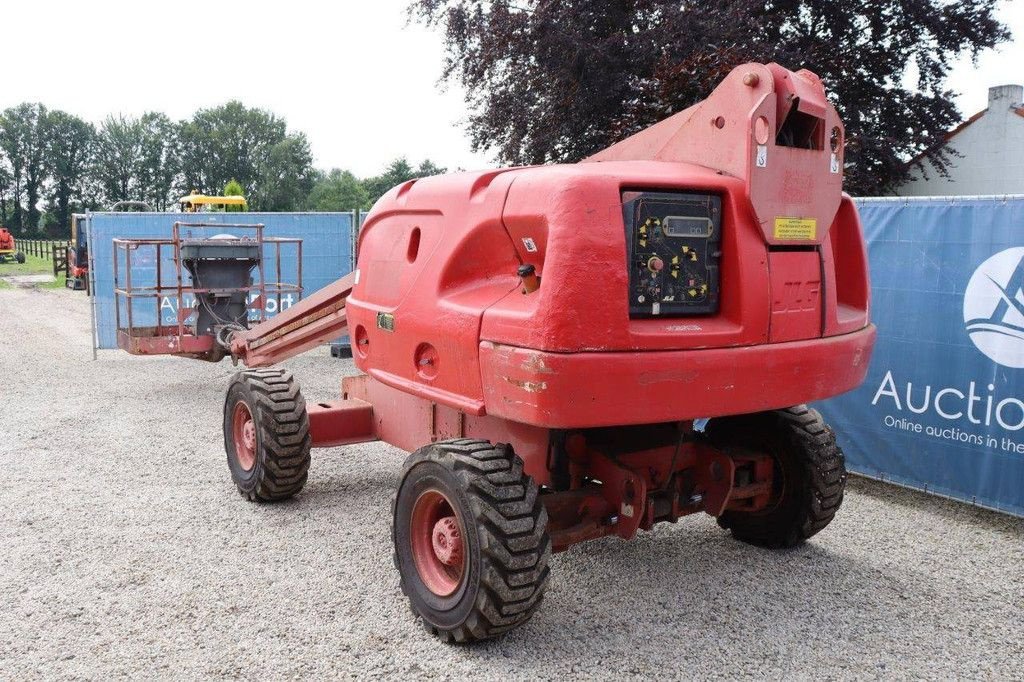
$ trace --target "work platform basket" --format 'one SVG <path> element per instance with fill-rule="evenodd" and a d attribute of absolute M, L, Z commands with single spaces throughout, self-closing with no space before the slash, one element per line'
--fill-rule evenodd
<path fill-rule="evenodd" d="M 117 343 L 122 350 L 135 355 L 169 354 L 217 361 L 226 354 L 226 333 L 234 329 L 249 328 L 302 299 L 302 240 L 298 238 L 266 238 L 263 224 L 197 223 L 174 222 L 170 238 L 113 239 L 114 284 Z"/>

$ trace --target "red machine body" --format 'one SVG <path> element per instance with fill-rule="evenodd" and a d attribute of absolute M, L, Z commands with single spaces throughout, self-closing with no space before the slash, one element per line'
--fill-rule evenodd
<path fill-rule="evenodd" d="M 10 259 L 17 261 L 19 263 L 25 263 L 25 255 L 17 250 L 15 240 L 13 234 L 4 227 L 0 227 L 0 263 Z"/>
<path fill-rule="evenodd" d="M 357 271 L 275 317 L 230 339 L 231 354 L 252 367 L 269 365 L 349 332 L 360 375 L 342 380 L 342 400 L 299 406 L 297 388 L 286 373 L 243 373 L 228 392 L 224 440 L 236 485 L 252 499 L 279 499 L 302 489 L 309 449 L 380 439 L 410 452 L 395 506 L 395 547 L 404 588 L 415 610 L 435 633 L 459 640 L 491 636 L 528 618 L 546 582 L 546 552 L 609 534 L 630 539 L 637 530 L 703 510 L 742 540 L 789 547 L 827 526 L 841 501 L 846 471 L 832 432 L 805 403 L 846 392 L 863 381 L 876 335 L 870 320 L 867 258 L 856 208 L 842 192 L 843 128 L 816 75 L 749 63 L 734 70 L 708 99 L 578 164 L 464 173 L 406 182 L 378 201 L 359 233 Z M 506 547 L 509 582 L 487 584 L 491 559 L 482 545 Z M 277 442 L 254 460 L 254 447 Z"/>
<path fill-rule="evenodd" d="M 832 149 L 808 150 L 772 145 L 765 168 L 756 167 L 756 140 L 751 133 L 760 115 L 774 114 L 778 94 L 772 91 L 772 67 L 750 65 L 739 68 L 718 90 L 727 103 L 711 99 L 659 125 L 679 136 L 696 125 L 707 148 L 692 153 L 670 138 L 652 160 L 623 160 L 644 154 L 658 126 L 593 158 L 594 163 L 470 173 L 411 181 L 381 198 L 362 229 L 359 244 L 359 280 L 346 304 L 358 367 L 378 381 L 463 411 L 552 428 L 638 424 L 760 411 L 833 396 L 857 386 L 864 377 L 874 334 L 870 325 L 867 263 L 858 217 L 850 199 L 841 195 L 838 174 L 830 173 Z M 722 198 L 720 305 L 717 315 L 630 317 L 622 197 L 638 189 L 708 193 Z M 793 218 L 816 221 L 815 233 L 794 241 L 773 233 L 774 220 Z M 542 281 L 537 291 L 523 295 L 517 268 L 530 263 Z M 835 128 L 839 122 L 818 85 L 818 109 Z M 752 73 L 760 77 L 756 87 L 733 83 Z M 676 159 L 704 154 L 705 167 Z M 748 101 L 739 109 L 733 100 L 742 94 Z"/>
<path fill-rule="evenodd" d="M 345 306 L 355 342 L 356 365 L 376 380 L 476 415 L 490 415 L 551 428 L 637 424 L 757 411 L 828 397 L 859 385 L 874 334 L 869 324 L 866 262 L 856 213 L 849 200 L 811 248 L 773 248 L 767 244 L 739 180 L 688 164 L 620 161 L 428 178 L 405 186 L 381 199 L 360 235 L 359 280 Z M 685 189 L 713 193 L 724 198 L 720 311 L 716 316 L 629 318 L 622 194 L 632 187 Z M 534 264 L 541 283 L 537 291 L 523 295 L 517 269 L 523 262 Z M 525 250 L 523 240 L 536 244 L 536 253 Z"/>
<path fill-rule="evenodd" d="M 440 176 L 406 182 L 381 197 L 360 230 L 357 271 L 274 318 L 234 338 L 232 353 L 251 366 L 265 366 L 350 332 L 356 365 L 369 377 L 349 380 L 347 394 L 377 404 L 374 433 L 353 431 L 343 415 L 363 407 L 346 402 L 311 407 L 315 446 L 379 438 L 408 449 L 444 435 L 499 435 L 525 459 L 528 472 L 542 485 L 551 482 L 547 462 L 549 431 L 673 422 L 773 410 L 845 393 L 863 381 L 876 333 L 870 322 L 867 258 L 856 208 L 841 191 L 843 128 L 817 77 L 805 70 L 795 74 L 777 65 L 746 64 L 734 70 L 708 99 L 578 164 L 505 169 Z M 716 314 L 631 316 L 625 202 L 631 193 L 665 191 L 720 197 L 719 300 Z M 430 411 L 419 429 L 405 417 L 393 426 L 376 400 L 397 390 L 405 410 Z M 531 265 L 540 285 L 527 294 L 518 268 Z M 787 112 L 802 146 L 780 138 Z M 426 429 L 444 422 L 441 412 L 462 426 L 451 432 Z M 333 410 L 339 410 L 336 429 L 349 435 L 328 435 Z"/>
<path fill-rule="evenodd" d="M 86 230 L 84 226 L 87 216 L 80 214 L 73 214 L 71 218 L 71 240 L 65 252 L 66 267 L 65 278 L 65 287 L 75 290 L 87 290 L 89 281 L 88 268 L 88 250 Z"/>

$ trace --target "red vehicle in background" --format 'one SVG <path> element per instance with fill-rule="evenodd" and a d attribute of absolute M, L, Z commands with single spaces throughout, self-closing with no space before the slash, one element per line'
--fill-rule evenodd
<path fill-rule="evenodd" d="M 88 286 L 88 252 L 86 234 L 84 227 L 85 215 L 81 214 L 73 214 L 71 225 L 71 242 L 67 249 L 66 259 L 67 263 L 65 282 L 66 287 L 75 290 L 86 290 Z"/>
<path fill-rule="evenodd" d="M 0 263 L 7 262 L 13 260 L 20 264 L 25 262 L 26 258 L 24 253 L 17 250 L 15 240 L 10 231 L 3 227 L 0 227 Z"/>

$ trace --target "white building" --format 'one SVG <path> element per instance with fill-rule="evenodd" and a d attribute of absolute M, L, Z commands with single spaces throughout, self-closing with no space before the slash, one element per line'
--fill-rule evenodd
<path fill-rule="evenodd" d="M 944 177 L 926 161 L 916 165 L 911 179 L 895 192 L 901 196 L 928 196 L 1024 194 L 1024 87 L 1017 85 L 1005 85 L 989 88 L 988 108 L 971 117 L 948 134 L 946 145 L 957 153 L 948 155 L 948 177 Z"/>

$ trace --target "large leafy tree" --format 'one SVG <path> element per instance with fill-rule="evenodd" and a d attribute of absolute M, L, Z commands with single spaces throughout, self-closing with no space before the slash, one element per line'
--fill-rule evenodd
<path fill-rule="evenodd" d="M 95 179 L 102 188 L 103 196 L 108 205 L 123 201 L 141 201 L 143 189 L 140 178 L 140 169 L 142 164 L 143 128 L 139 119 L 123 116 L 110 116 L 105 119 L 99 130 L 95 152 L 95 164 L 94 169 Z"/>
<path fill-rule="evenodd" d="M 994 17 L 995 0 L 867 0 L 843 3 L 832 0 L 722 0 L 712 3 L 647 0 L 417 0 L 410 5 L 411 16 L 444 29 L 447 49 L 444 77 L 463 84 L 472 113 L 468 124 L 475 149 L 494 151 L 499 161 L 512 164 L 576 161 L 703 98 L 732 67 L 747 61 L 778 62 L 792 69 L 807 68 L 822 76 L 847 127 L 847 189 L 854 193 L 871 194 L 889 192 L 907 177 L 906 161 L 923 152 L 941 173 L 948 161 L 940 149 L 945 133 L 961 118 L 944 83 L 953 60 L 964 53 L 974 56 L 1008 38 L 1008 31 Z"/>
<path fill-rule="evenodd" d="M 162 113 L 148 112 L 139 117 L 109 116 L 100 127 L 95 148 L 95 162 L 93 173 L 108 206 L 121 201 L 145 201 L 156 210 L 166 210 L 174 201 L 175 188 L 179 174 L 179 147 L 177 135 L 178 126 Z"/>
<path fill-rule="evenodd" d="M 246 107 L 237 100 L 224 105 L 199 111 L 180 127 L 182 175 L 180 189 L 215 192 L 233 178 L 249 190 L 250 205 L 257 210 L 281 210 L 303 200 L 313 182 L 312 157 L 307 139 L 301 133 L 289 133 L 285 120 L 265 110 Z"/>
<path fill-rule="evenodd" d="M 154 210 L 163 211 L 172 206 L 177 198 L 175 188 L 180 168 L 178 130 L 178 126 L 163 113 L 155 112 L 147 112 L 138 119 L 139 153 L 136 172 L 139 191 L 139 199 L 148 203 Z"/>
<path fill-rule="evenodd" d="M 91 167 L 92 153 L 96 132 L 93 126 L 78 117 L 59 110 L 47 112 L 44 120 L 45 160 L 48 173 L 51 179 L 48 198 L 57 227 L 61 230 L 68 229 L 73 204 L 84 194 L 83 187 Z"/>
<path fill-rule="evenodd" d="M 368 191 L 362 182 L 350 171 L 335 168 L 328 173 L 318 173 L 315 183 L 307 199 L 306 208 L 313 211 L 345 211 L 357 209 L 364 210 L 370 208 L 370 199 Z"/>
<path fill-rule="evenodd" d="M 4 159 L 2 154 L 0 154 L 0 226 L 4 226 L 7 222 L 8 218 L 8 202 L 11 197 L 13 185 L 13 179 Z"/>
<path fill-rule="evenodd" d="M 39 206 L 44 183 L 47 177 L 45 162 L 45 122 L 47 111 L 43 105 L 35 103 L 24 103 L 6 110 L 0 116 L 0 147 L 9 164 L 13 200 L 12 225 L 20 231 L 37 230 L 41 213 Z"/>
<path fill-rule="evenodd" d="M 258 167 L 258 179 L 253 191 L 251 192 L 258 210 L 275 211 L 294 211 L 299 209 L 312 188 L 315 180 L 315 174 L 312 164 L 312 152 L 308 141 L 304 134 L 297 133 L 287 135 L 271 147 L 268 156 Z"/>
<path fill-rule="evenodd" d="M 413 167 L 405 157 L 401 157 L 392 161 L 380 175 L 364 180 L 364 185 L 369 195 L 370 206 L 374 203 L 390 189 L 409 180 L 443 174 L 448 170 L 438 166 L 429 159 L 424 160 L 418 167 Z"/>

